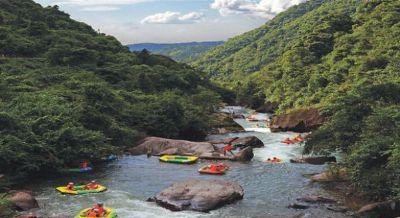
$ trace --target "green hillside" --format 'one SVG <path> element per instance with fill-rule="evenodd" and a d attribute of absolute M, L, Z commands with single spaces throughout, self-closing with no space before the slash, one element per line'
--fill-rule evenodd
<path fill-rule="evenodd" d="M 193 61 L 201 55 L 215 47 L 224 43 L 223 41 L 211 41 L 209 42 L 199 42 L 177 43 L 164 44 L 150 43 L 144 43 L 127 45 L 131 51 L 141 51 L 145 49 L 151 52 L 151 53 L 164 55 L 170 57 L 174 60 L 187 63 Z"/>
<path fill-rule="evenodd" d="M 173 138 L 183 138 L 200 139 L 205 136 L 210 124 L 210 113 L 215 105 L 220 101 L 215 87 L 206 79 L 204 74 L 184 64 L 180 64 L 166 57 L 154 55 L 144 52 L 132 53 L 113 37 L 98 33 L 88 25 L 70 19 L 69 15 L 58 10 L 57 6 L 44 8 L 30 0 L 0 0 L 0 169 L 6 178 L 23 177 L 42 172 L 52 172 L 83 160 L 96 161 L 125 147 L 135 145 L 144 134 Z"/>
<path fill-rule="evenodd" d="M 327 118 L 327 122 L 318 130 L 313 132 L 306 146 L 306 152 L 325 153 L 332 151 L 341 151 L 347 154 L 343 165 L 347 167 L 354 185 L 375 199 L 395 198 L 400 196 L 400 131 L 400 122 L 400 0 L 334 0 L 313 0 L 291 8 L 257 29 L 232 39 L 202 56 L 194 64 L 207 72 L 216 81 L 236 91 L 238 102 L 256 107 L 266 102 L 279 102 L 278 114 L 299 108 L 319 107 Z"/>

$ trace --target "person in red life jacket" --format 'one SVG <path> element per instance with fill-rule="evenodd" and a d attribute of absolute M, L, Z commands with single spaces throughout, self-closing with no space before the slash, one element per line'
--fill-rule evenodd
<path fill-rule="evenodd" d="M 67 186 L 65 187 L 69 190 L 74 190 L 75 189 L 74 184 L 75 183 L 69 182 Z"/>
<path fill-rule="evenodd" d="M 227 152 L 229 152 L 233 155 L 235 154 L 232 152 L 233 148 L 234 147 L 230 144 L 228 144 L 223 147 L 224 155 L 225 157 L 227 154 Z"/>
<path fill-rule="evenodd" d="M 96 181 L 94 180 L 92 181 L 86 185 L 85 184 L 85 189 L 91 190 L 99 188 L 98 187 L 98 185 Z"/>
<path fill-rule="evenodd" d="M 218 172 L 219 171 L 217 165 L 213 164 L 212 164 L 208 167 L 210 167 L 210 171 L 213 172 Z"/>
<path fill-rule="evenodd" d="M 85 161 L 85 163 L 84 161 L 81 165 L 82 168 L 88 168 L 89 167 L 89 163 Z"/>
<path fill-rule="evenodd" d="M 106 211 L 102 203 L 97 203 L 99 204 L 96 204 L 94 208 L 98 210 L 99 217 L 100 216 L 104 216 L 106 215 Z"/>

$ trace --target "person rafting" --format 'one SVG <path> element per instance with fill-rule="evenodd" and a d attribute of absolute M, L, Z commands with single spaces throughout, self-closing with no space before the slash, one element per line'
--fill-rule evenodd
<path fill-rule="evenodd" d="M 294 141 L 301 142 L 305 141 L 304 140 L 300 134 L 298 135 L 294 138 Z"/>
<path fill-rule="evenodd" d="M 84 161 L 81 165 L 82 169 L 83 167 L 84 169 L 89 167 L 89 163 L 85 161 L 85 163 Z"/>
<path fill-rule="evenodd" d="M 74 190 L 75 188 L 74 183 L 73 182 L 69 182 L 66 188 L 69 190 Z"/>
<path fill-rule="evenodd" d="M 223 147 L 224 155 L 225 157 L 227 154 L 227 152 L 229 152 L 233 155 L 235 154 L 232 152 L 233 148 L 232 144 L 228 144 Z"/>
<path fill-rule="evenodd" d="M 98 185 L 96 181 L 94 180 L 92 181 L 86 185 L 85 184 L 85 189 L 89 190 L 93 190 L 98 188 Z"/>
<path fill-rule="evenodd" d="M 106 210 L 104 208 L 102 203 L 97 203 L 97 204 L 93 206 L 89 211 L 88 209 L 87 216 L 90 217 L 102 217 L 106 215 Z"/>

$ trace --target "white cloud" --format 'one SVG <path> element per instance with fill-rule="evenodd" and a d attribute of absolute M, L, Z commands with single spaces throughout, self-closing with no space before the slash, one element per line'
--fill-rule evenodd
<path fill-rule="evenodd" d="M 218 10 L 221 15 L 225 16 L 233 14 L 240 14 L 271 19 L 277 14 L 285 10 L 294 5 L 295 5 L 308 1 L 306 0 L 260 0 L 256 1 L 252 0 L 213 0 L 215 1 L 211 4 L 211 8 Z"/>
<path fill-rule="evenodd" d="M 176 12 L 166 11 L 166 12 L 154 14 L 146 17 L 140 21 L 143 24 L 176 24 L 189 23 L 193 23 L 201 21 L 204 17 L 204 14 L 199 12 L 192 12 L 185 14 L 181 14 L 180 12 Z"/>
<path fill-rule="evenodd" d="M 94 7 L 85 7 L 81 10 L 86 11 L 91 11 L 95 12 L 102 11 L 115 11 L 120 9 L 118 7 L 110 6 L 96 6 Z"/>

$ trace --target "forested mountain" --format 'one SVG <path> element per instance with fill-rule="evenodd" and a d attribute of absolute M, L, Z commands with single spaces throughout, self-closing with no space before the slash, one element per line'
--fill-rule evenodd
<path fill-rule="evenodd" d="M 155 54 L 159 54 L 171 57 L 172 58 L 177 61 L 185 62 L 189 62 L 196 59 L 197 57 L 215 47 L 224 43 L 223 41 L 211 41 L 209 42 L 200 42 L 178 43 L 164 44 L 150 43 L 146 43 L 134 44 L 128 45 L 131 51 L 141 51 L 145 49 Z"/>
<path fill-rule="evenodd" d="M 214 86 L 206 79 L 204 74 L 184 64 L 178 63 L 166 57 L 142 52 L 133 53 L 114 38 L 94 31 L 90 26 L 70 19 L 69 15 L 58 10 L 57 6 L 44 8 L 30 0 L 0 0 L 0 172 L 7 178 L 28 176 L 43 171 L 52 172 L 83 160 L 97 160 L 128 146 L 133 146 L 144 134 L 176 138 L 176 137 L 198 139 L 204 136 L 210 123 L 210 114 L 215 104 L 219 103 L 219 97 Z"/>
<path fill-rule="evenodd" d="M 348 170 L 354 185 L 370 197 L 378 199 L 399 198 L 400 192 L 400 107 L 400 0 L 312 0 L 291 8 L 259 28 L 232 39 L 202 56 L 193 64 L 208 72 L 214 80 L 237 92 L 237 101 L 255 107 L 267 102 L 275 102 L 279 104 L 278 114 L 299 108 L 318 107 L 327 118 L 326 123 L 311 135 L 306 145 L 306 152 L 323 153 L 331 151 L 341 151 L 346 154 L 344 164 Z"/>

